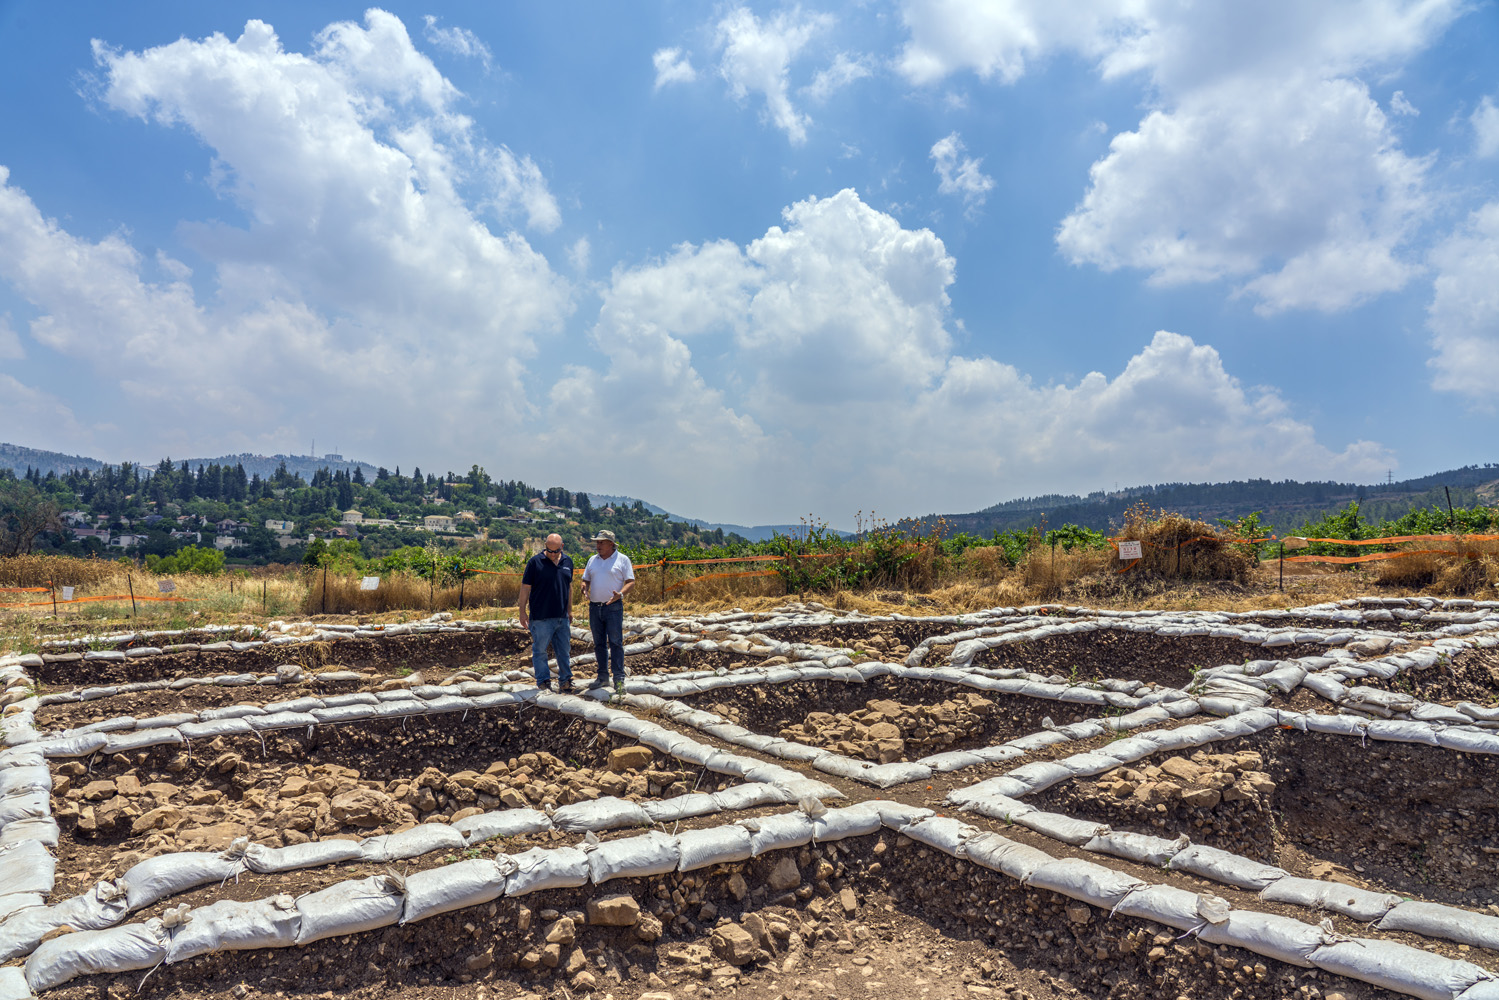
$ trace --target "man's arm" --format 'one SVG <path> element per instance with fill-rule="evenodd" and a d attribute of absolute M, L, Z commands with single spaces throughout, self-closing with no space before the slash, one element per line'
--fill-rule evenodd
<path fill-rule="evenodd" d="M 532 585 L 523 583 L 520 587 L 518 601 L 518 613 L 519 623 L 522 628 L 529 628 L 528 603 Z"/>

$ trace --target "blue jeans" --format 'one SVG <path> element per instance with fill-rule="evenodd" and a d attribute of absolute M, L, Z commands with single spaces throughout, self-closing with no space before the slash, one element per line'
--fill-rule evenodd
<path fill-rule="evenodd" d="M 555 653 L 558 665 L 559 685 L 564 688 L 572 683 L 572 675 L 570 661 L 570 621 L 566 618 L 533 619 L 530 622 L 529 630 L 532 638 L 532 659 L 534 675 L 539 688 L 547 688 L 551 682 L 547 651 L 549 645 Z"/>
<path fill-rule="evenodd" d="M 624 605 L 622 601 L 605 604 L 589 602 L 589 622 L 597 658 L 599 680 L 608 683 L 612 667 L 613 680 L 620 683 L 625 677 L 622 629 Z"/>

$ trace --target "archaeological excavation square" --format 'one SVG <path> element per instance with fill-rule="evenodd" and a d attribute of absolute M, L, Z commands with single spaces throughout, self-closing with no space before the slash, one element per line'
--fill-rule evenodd
<path fill-rule="evenodd" d="M 1334 879 L 1453 904 L 1483 907 L 1499 901 L 1494 889 L 1499 860 L 1484 847 L 1499 847 L 1499 805 L 1492 793 L 1499 765 L 1491 755 L 1458 752 L 1420 744 L 1273 728 L 1254 735 L 1217 741 L 1191 752 L 1161 753 L 1092 777 L 1063 782 L 1025 799 L 1039 808 L 1167 838 L 1179 835 L 1308 877 Z"/>
<path fill-rule="evenodd" d="M 374 837 L 432 823 L 455 823 L 482 813 L 510 810 L 548 811 L 609 797 L 633 804 L 725 790 L 739 783 L 736 778 L 698 768 L 591 723 L 535 708 L 518 715 L 476 711 L 460 722 L 459 717 L 422 717 L 269 732 L 259 736 L 237 736 L 53 764 L 52 808 L 65 840 L 60 848 L 66 867 L 76 870 L 122 869 L 134 861 L 166 851 L 223 850 L 239 838 L 274 847 L 327 839 Z"/>
<path fill-rule="evenodd" d="M 773 736 L 858 759 L 881 763 L 908 761 L 943 752 L 988 747 L 1042 730 L 1047 720 L 1059 726 L 1099 715 L 1102 707 L 976 689 L 957 684 L 882 676 L 857 685 L 839 681 L 808 681 L 723 688 L 682 700 L 762 735 Z"/>
<path fill-rule="evenodd" d="M 995 669 L 1021 669 L 1082 684 L 1103 679 L 1134 680 L 1179 688 L 1189 687 L 1197 670 L 1260 659 L 1285 659 L 1322 655 L 1327 649 L 1320 644 L 1302 643 L 1267 647 L 1232 638 L 1205 635 L 1173 636 L 1104 628 L 1093 631 L 1036 638 L 996 646 L 979 653 L 973 660 L 974 666 Z"/>

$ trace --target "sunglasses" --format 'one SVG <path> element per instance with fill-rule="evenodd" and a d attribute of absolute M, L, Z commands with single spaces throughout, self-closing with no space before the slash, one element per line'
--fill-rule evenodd
<path fill-rule="evenodd" d="M 547 547 L 549 548 L 544 548 L 544 551 L 551 554 L 559 554 L 564 550 L 561 548 L 554 549 Z"/>

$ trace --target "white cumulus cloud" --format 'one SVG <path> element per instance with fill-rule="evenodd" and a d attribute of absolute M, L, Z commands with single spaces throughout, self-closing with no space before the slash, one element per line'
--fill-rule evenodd
<path fill-rule="evenodd" d="M 656 91 L 670 84 L 694 82 L 698 73 L 692 65 L 688 54 L 678 47 L 658 49 L 653 56 L 653 64 L 656 72 L 655 85 Z"/>
<path fill-rule="evenodd" d="M 480 205 L 523 214 L 542 229 L 555 225 L 556 210 L 533 163 L 485 140 L 454 107 L 457 91 L 415 47 L 399 19 L 373 9 L 362 24 L 339 22 L 318 33 L 308 53 L 288 51 L 268 24 L 251 20 L 237 40 L 218 34 L 130 53 L 97 43 L 102 105 L 156 124 L 187 129 L 207 147 L 229 208 L 222 223 L 182 222 L 178 232 L 212 264 L 211 294 L 198 298 L 180 262 L 146 257 L 120 232 L 95 240 L 74 235 L 49 218 L 0 167 L 0 278 L 35 309 L 29 335 L 43 347 L 77 359 L 160 413 L 159 441 L 131 440 L 126 454 L 157 451 L 173 432 L 191 437 L 193 449 L 284 450 L 314 427 L 346 428 L 345 442 L 371 451 L 422 450 L 439 438 L 456 453 L 487 447 L 493 435 L 469 418 L 480 407 L 500 421 L 524 419 L 529 410 L 523 366 L 539 339 L 555 334 L 572 308 L 569 287 L 518 233 L 493 233 L 477 217 Z M 205 378 L 204 357 L 219 375 Z"/>
<path fill-rule="evenodd" d="M 1431 263 L 1436 273 L 1433 299 L 1428 311 L 1428 325 L 1437 355 L 1428 363 L 1434 370 L 1433 385 L 1438 389 L 1461 394 L 1483 409 L 1492 410 L 1499 401 L 1499 333 L 1499 201 L 1488 203 L 1472 214 L 1463 226 L 1433 251 Z"/>
<path fill-rule="evenodd" d="M 1491 96 L 1484 96 L 1471 116 L 1469 120 L 1474 132 L 1474 152 L 1480 158 L 1487 159 L 1499 156 L 1499 107 Z"/>
<path fill-rule="evenodd" d="M 843 518 L 880 496 L 899 513 L 976 509 L 1003 497 L 1054 489 L 1094 489 L 1114 478 L 1134 482 L 1261 475 L 1371 476 L 1388 467 L 1389 452 L 1367 441 L 1330 450 L 1274 390 L 1246 388 L 1226 370 L 1216 350 L 1177 333 L 1159 332 L 1116 374 L 1091 373 L 1071 385 L 1041 384 L 1003 361 L 954 353 L 948 299 L 957 263 L 929 229 L 908 229 L 848 191 L 795 203 L 762 236 L 742 246 L 723 240 L 679 247 L 662 259 L 614 272 L 593 336 L 605 363 L 571 370 L 553 391 L 554 423 L 560 427 L 580 415 L 596 414 L 594 448 L 617 457 L 622 491 L 644 491 L 676 510 L 717 510 L 724 519 L 793 519 L 810 511 Z M 628 413 L 627 422 L 602 419 L 610 413 Z"/>
<path fill-rule="evenodd" d="M 799 9 L 781 12 L 763 21 L 747 8 L 739 7 L 726 14 L 716 25 L 716 43 L 722 51 L 719 70 L 736 98 L 742 100 L 755 93 L 765 101 L 766 114 L 774 125 L 786 134 L 793 146 L 806 142 L 806 129 L 812 119 L 794 106 L 790 98 L 789 72 L 791 64 L 814 37 L 832 24 L 832 18 L 824 14 L 804 15 Z"/>
<path fill-rule="evenodd" d="M 1083 200 L 1058 230 L 1059 247 L 1075 263 L 1143 269 L 1157 284 L 1226 280 L 1265 313 L 1291 309 L 1342 310 L 1403 286 L 1419 268 L 1410 238 L 1431 213 L 1424 189 L 1427 160 L 1407 155 L 1359 74 L 1393 68 L 1430 45 L 1465 8 L 1458 0 L 1332 0 L 1314 5 L 1282 0 L 1257 5 L 1179 4 L 1171 0 L 1115 0 L 1062 4 L 1031 0 L 905 0 L 901 14 L 909 36 L 897 67 L 915 85 L 933 85 L 960 71 L 1011 84 L 1047 57 L 1073 52 L 1093 61 L 1101 78 L 1122 83 L 1137 80 L 1150 109 L 1136 129 L 1116 136 L 1106 157 L 1094 164 Z M 1397 115 L 1416 112 L 1401 93 L 1390 104 Z"/>
<path fill-rule="evenodd" d="M 478 59 L 487 70 L 492 61 L 492 53 L 486 44 L 471 30 L 460 27 L 440 27 L 436 16 L 426 15 L 424 19 L 425 25 L 424 35 L 429 42 L 438 48 L 460 57 Z"/>
<path fill-rule="evenodd" d="M 815 74 L 811 83 L 803 89 L 810 99 L 816 102 L 824 102 L 835 93 L 852 83 L 872 75 L 872 71 L 864 59 L 849 56 L 845 53 L 838 53 L 831 64 Z"/>
<path fill-rule="evenodd" d="M 982 205 L 995 184 L 993 178 L 981 172 L 981 159 L 964 156 L 966 148 L 957 132 L 953 132 L 933 145 L 929 154 L 934 163 L 934 171 L 939 177 L 939 194 L 960 196 L 970 211 Z"/>

